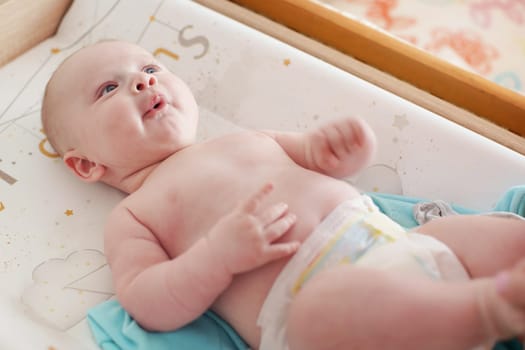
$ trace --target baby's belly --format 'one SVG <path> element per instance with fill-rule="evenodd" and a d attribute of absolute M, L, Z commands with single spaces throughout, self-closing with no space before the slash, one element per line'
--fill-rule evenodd
<path fill-rule="evenodd" d="M 260 332 L 256 324 L 257 318 L 263 303 L 274 281 L 279 273 L 287 263 L 288 259 L 281 259 L 281 260 L 268 264 L 256 270 L 237 276 L 233 281 L 231 285 L 217 300 L 211 308 L 216 312 L 234 328 L 249 345 L 251 349 L 257 349 L 260 341 Z"/>
<path fill-rule="evenodd" d="M 271 263 L 252 271 L 236 276 L 231 285 L 218 299 L 213 305 L 213 309 L 222 317 L 249 343 L 250 347 L 254 349 L 258 348 L 260 336 L 260 331 L 256 325 L 257 318 L 263 303 L 276 278 L 290 258 L 286 258 Z M 298 215 L 299 220 L 294 228 L 283 237 L 283 241 L 297 240 L 302 242 L 307 238 L 318 224 L 342 201 L 355 197 L 359 194 L 349 186 L 349 191 L 341 191 L 328 197 L 326 201 L 322 201 L 315 203 L 305 203 L 293 205 L 296 209 L 302 205 L 304 206 Z"/>

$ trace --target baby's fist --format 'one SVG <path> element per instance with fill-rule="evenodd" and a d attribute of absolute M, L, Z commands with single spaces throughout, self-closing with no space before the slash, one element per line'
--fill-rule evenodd
<path fill-rule="evenodd" d="M 330 122 L 311 132 L 308 146 L 309 150 L 310 162 L 320 171 L 332 176 L 339 177 L 343 177 L 352 175 L 366 166 L 370 161 L 375 153 L 376 143 L 375 134 L 364 120 L 357 118 L 346 118 Z"/>

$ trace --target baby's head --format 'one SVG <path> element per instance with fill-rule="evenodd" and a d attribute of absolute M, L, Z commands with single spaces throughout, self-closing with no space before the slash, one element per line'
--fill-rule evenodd
<path fill-rule="evenodd" d="M 186 84 L 169 71 L 148 52 L 133 44 L 116 41 L 105 41 L 79 50 L 64 61 L 55 72 L 48 83 L 42 106 L 42 124 L 51 144 L 62 157 L 66 165 L 83 180 L 90 181 L 104 180 L 105 176 L 125 176 L 162 160 L 194 142 L 198 118 L 198 109 L 193 96 Z"/>

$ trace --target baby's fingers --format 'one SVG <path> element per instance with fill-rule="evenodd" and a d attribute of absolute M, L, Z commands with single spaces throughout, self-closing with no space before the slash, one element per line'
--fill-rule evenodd
<path fill-rule="evenodd" d="M 347 139 L 348 137 L 347 130 L 345 130 L 344 125 L 339 125 L 342 123 L 336 124 L 335 123 L 329 126 L 331 127 L 325 129 L 325 134 L 326 136 L 333 154 L 339 159 L 343 158 L 346 154 L 351 152 L 351 148 L 347 144 Z"/>
<path fill-rule="evenodd" d="M 271 224 L 283 216 L 284 216 L 288 209 L 288 205 L 286 203 L 283 202 L 272 205 L 264 210 L 259 214 L 259 219 L 262 225 L 265 227 Z"/>
<path fill-rule="evenodd" d="M 260 206 L 263 200 L 273 189 L 273 183 L 267 183 L 263 186 L 253 195 L 245 202 L 241 204 L 241 210 L 246 213 L 251 214 L 255 213 Z"/>
<path fill-rule="evenodd" d="M 267 242 L 273 242 L 278 239 L 282 236 L 295 224 L 296 220 L 296 216 L 292 213 L 288 213 L 277 220 L 266 226 L 264 234 Z"/>
<path fill-rule="evenodd" d="M 266 262 L 268 262 L 280 259 L 295 253 L 300 247 L 300 242 L 295 241 L 291 242 L 281 243 L 276 244 L 272 244 L 268 249 L 265 255 Z"/>
<path fill-rule="evenodd" d="M 331 146 L 330 141 L 327 136 L 327 135 L 323 133 L 319 133 L 313 142 L 314 146 L 312 151 L 313 157 L 314 162 L 319 168 L 324 170 L 333 168 L 337 166 L 339 162 L 334 150 Z"/>

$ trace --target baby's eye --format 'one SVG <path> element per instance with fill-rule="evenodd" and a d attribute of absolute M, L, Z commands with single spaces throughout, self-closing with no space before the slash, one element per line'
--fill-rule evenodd
<path fill-rule="evenodd" d="M 159 71 L 159 68 L 155 66 L 148 66 L 144 68 L 143 71 L 148 74 L 152 74 Z"/>
<path fill-rule="evenodd" d="M 101 97 L 109 93 L 117 88 L 119 86 L 116 84 L 107 84 L 101 89 L 100 96 Z"/>

